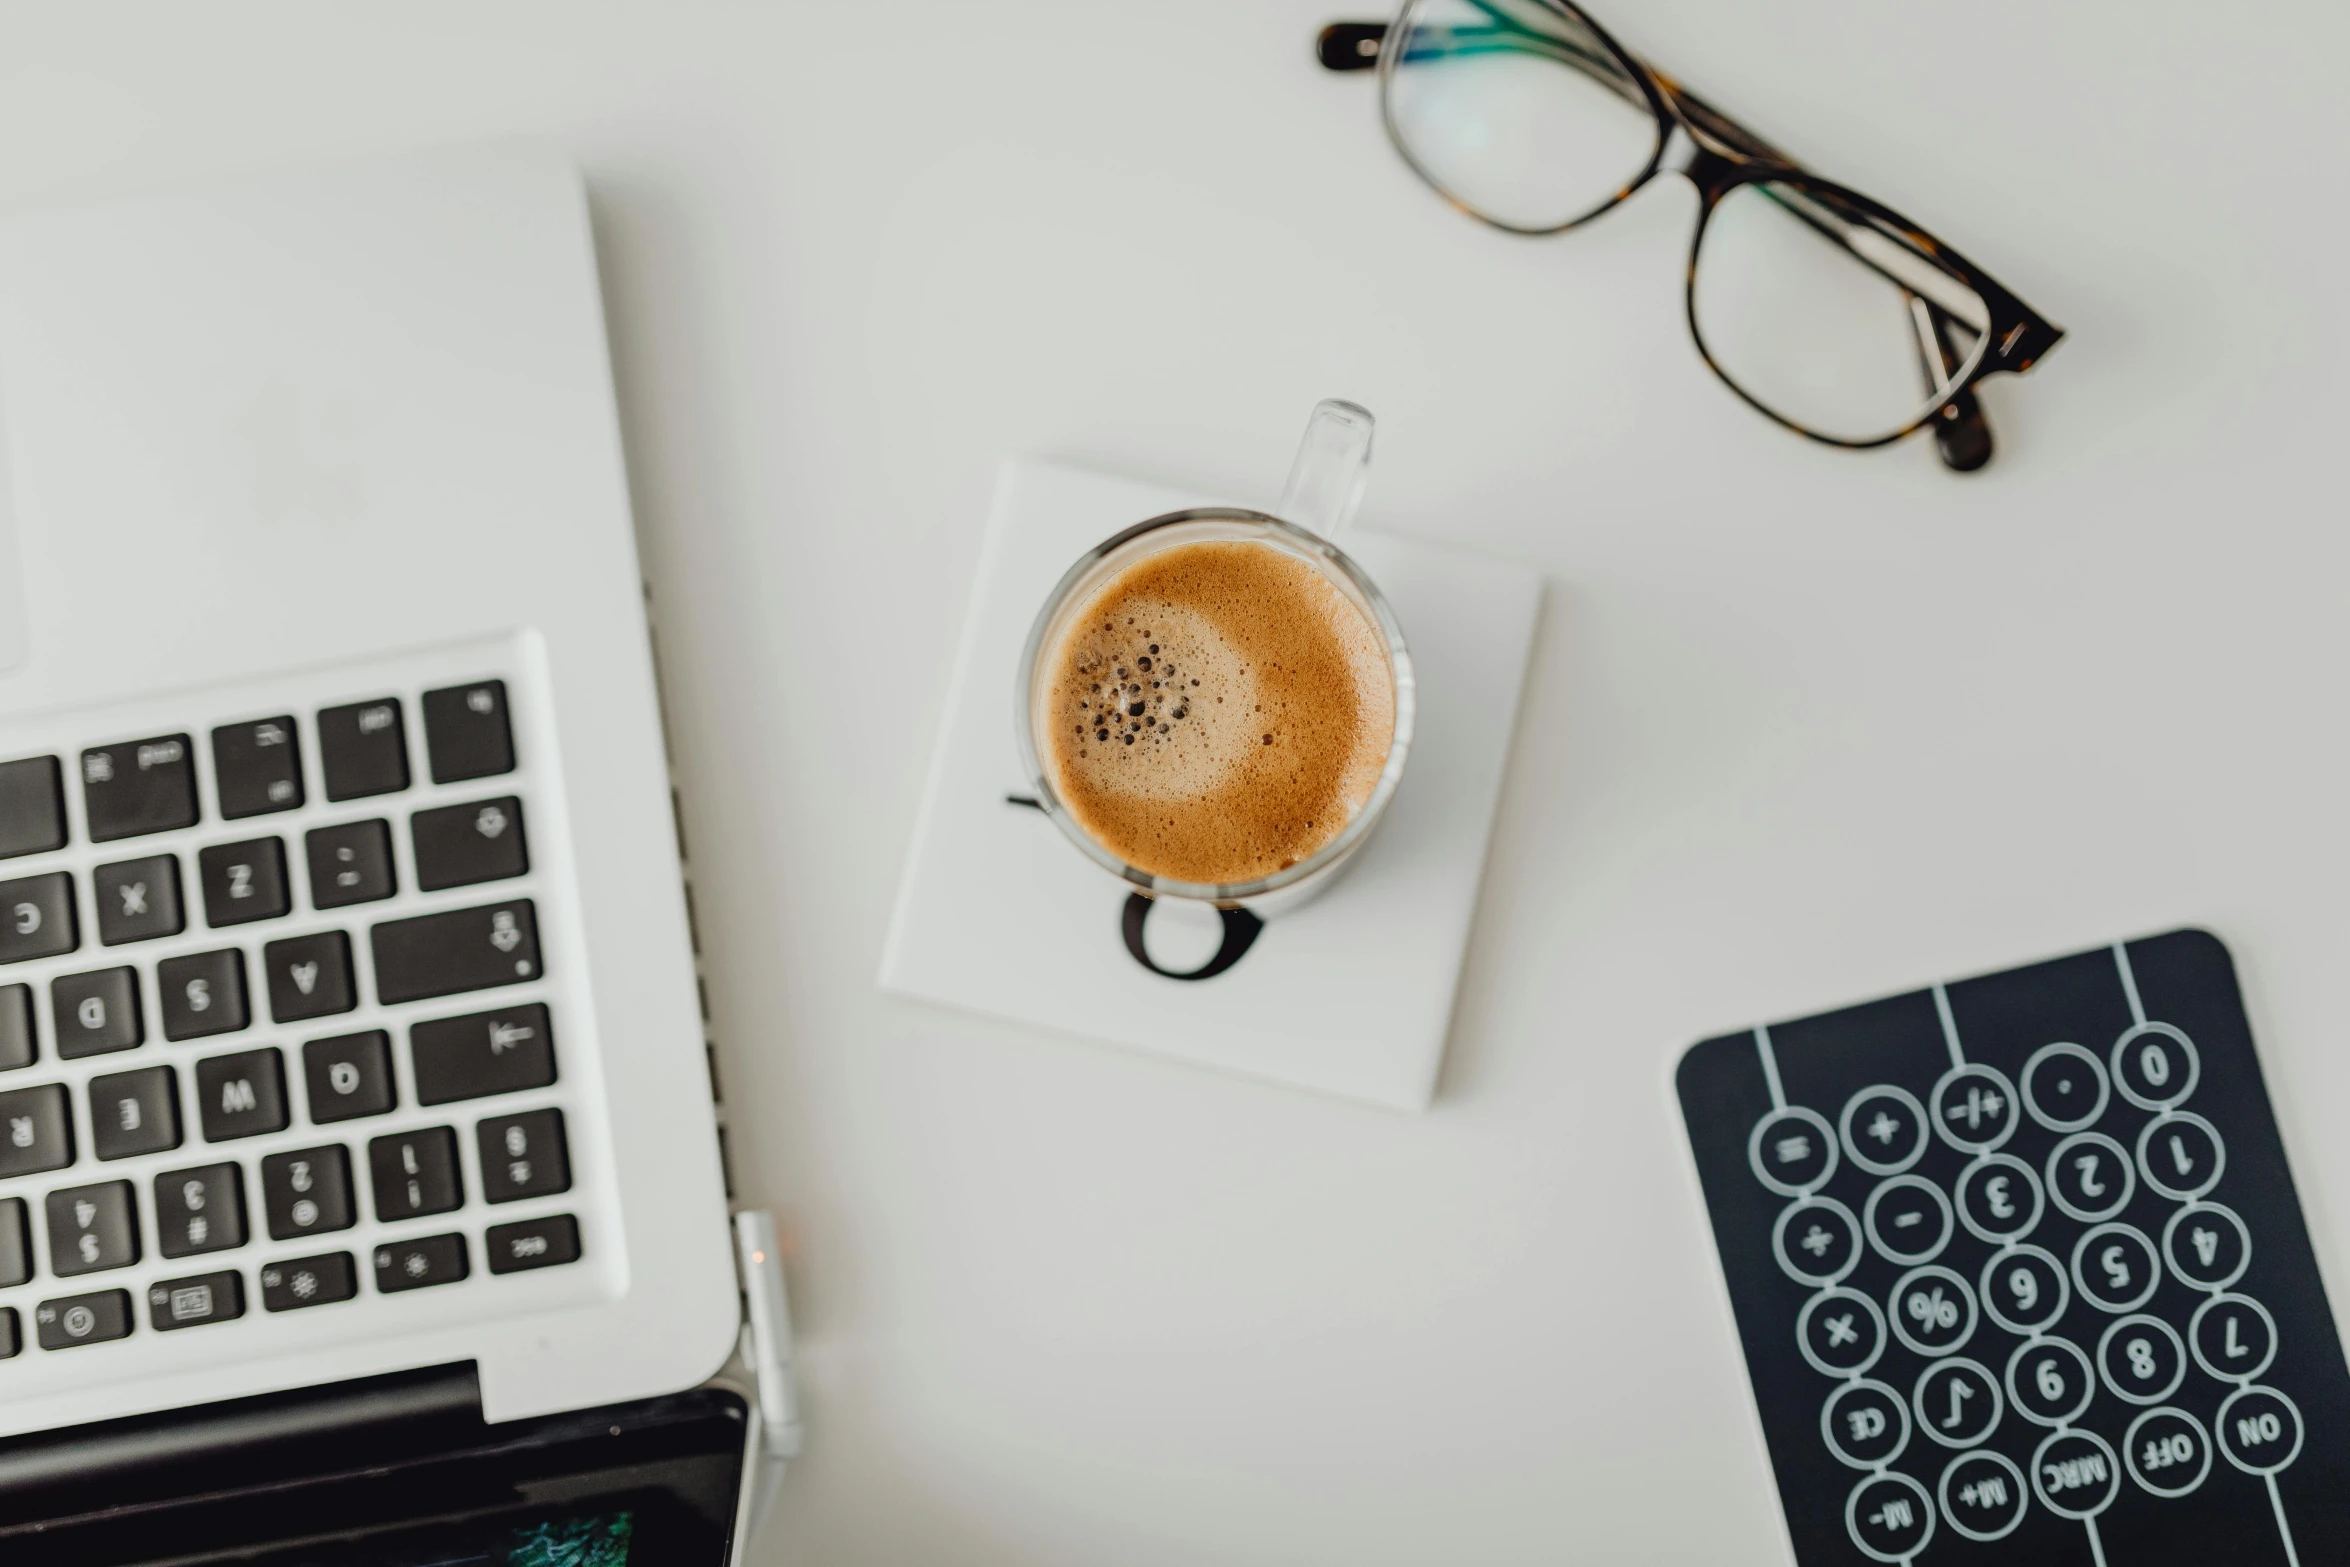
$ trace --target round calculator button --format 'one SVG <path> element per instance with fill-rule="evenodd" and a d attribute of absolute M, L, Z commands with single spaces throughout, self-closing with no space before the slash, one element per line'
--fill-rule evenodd
<path fill-rule="evenodd" d="M 2038 1339 L 2021 1346 L 2009 1359 L 2004 1379 L 2010 1403 L 2028 1419 L 2043 1425 L 2063 1426 L 2086 1409 L 2094 1393 L 2094 1372 L 2085 1353 L 2068 1339 Z"/>
<path fill-rule="evenodd" d="M 1983 1306 L 1995 1323 L 2008 1331 L 2025 1337 L 2044 1330 L 2060 1319 L 2069 1302 L 2070 1284 L 2062 1264 L 2049 1252 L 2037 1246 L 2016 1246 L 1994 1254 L 1984 1264 L 1980 1286 Z"/>
<path fill-rule="evenodd" d="M 2250 1386 L 2239 1389 L 2221 1403 L 2214 1420 L 2214 1431 L 2221 1450 L 2233 1465 L 2251 1474 L 2273 1474 L 2290 1465 L 2299 1454 L 2304 1436 L 2302 1420 L 2296 1405 L 2284 1393 L 2265 1386 Z"/>
<path fill-rule="evenodd" d="M 2043 1126 L 2060 1134 L 2085 1129 L 2099 1119 L 2109 1099 L 2110 1085 L 2103 1064 L 2093 1052 L 2074 1042 L 2057 1042 L 2040 1047 L 2026 1062 L 2019 1081 L 2025 1109 Z"/>
<path fill-rule="evenodd" d="M 2121 1465 L 2105 1439 L 2083 1429 L 2055 1432 L 2041 1442 L 2032 1459 L 2032 1481 L 2044 1506 L 2061 1516 L 2077 1520 L 2093 1517 L 2110 1506 L 2119 1488 Z"/>
<path fill-rule="evenodd" d="M 1932 1362 L 1920 1375 L 1913 1390 L 1913 1402 L 1918 1428 L 1934 1441 L 1953 1448 L 1973 1447 L 1988 1438 L 2003 1416 L 2003 1402 L 1997 1378 L 1979 1362 L 1962 1356 Z"/>
<path fill-rule="evenodd" d="M 2114 1139 L 2101 1133 L 2087 1132 L 2072 1135 L 2058 1143 L 2046 1162 L 2045 1173 L 2049 1193 L 2059 1209 L 2071 1217 L 2092 1224 L 2120 1213 L 2134 1191 L 2136 1176 L 2130 1157 Z"/>
<path fill-rule="evenodd" d="M 1877 1562 L 1906 1563 L 1923 1551 L 1934 1533 L 1936 1511 L 1922 1483 L 1896 1470 L 1862 1479 L 1849 1496 L 1845 1512 L 1849 1535 L 1863 1553 Z"/>
<path fill-rule="evenodd" d="M 1962 1170 L 1955 1187 L 1956 1208 L 1961 1221 L 1974 1236 L 1997 1246 L 2017 1241 L 2037 1227 L 2045 1207 L 2044 1191 L 2038 1175 L 2023 1160 L 2000 1152 L 1979 1159 Z"/>
<path fill-rule="evenodd" d="M 1849 1208 L 1835 1199 L 1814 1195 L 1788 1203 L 1773 1226 L 1773 1252 L 1785 1272 L 1801 1284 L 1814 1285 L 1835 1284 L 1853 1269 L 1861 1255 L 1861 1226 Z"/>
<path fill-rule="evenodd" d="M 1888 1176 L 1906 1171 L 1922 1155 L 1929 1135 L 1926 1113 L 1915 1096 L 1899 1086 L 1881 1084 L 1860 1090 L 1849 1099 L 1840 1114 L 1839 1127 L 1844 1152 L 1862 1169 L 1873 1175 Z"/>
<path fill-rule="evenodd" d="M 1800 1196 L 1825 1184 L 1837 1167 L 1838 1153 L 1835 1133 L 1823 1115 L 1806 1107 L 1791 1106 L 1777 1109 L 1758 1121 L 1750 1134 L 1748 1148 L 1750 1166 L 1763 1185 L 1781 1196 Z"/>
<path fill-rule="evenodd" d="M 2278 1336 L 2275 1321 L 2263 1304 L 2246 1296 L 2222 1293 L 2203 1303 L 2189 1320 L 2187 1338 L 2197 1364 L 2211 1377 L 2224 1382 L 2248 1383 L 2265 1372 L 2277 1354 Z"/>
<path fill-rule="evenodd" d="M 1842 1463 L 1867 1470 L 1891 1462 L 1906 1448 L 1910 1435 L 1909 1413 L 1898 1393 L 1884 1383 L 1863 1378 L 1843 1383 L 1830 1394 L 1822 1407 L 1822 1434 L 1828 1448 Z"/>
<path fill-rule="evenodd" d="M 2186 1033 L 2167 1023 L 2142 1023 L 2126 1031 L 2113 1046 L 2110 1069 L 2115 1086 L 2125 1099 L 2143 1109 L 2162 1110 L 2183 1103 L 2192 1093 L 2199 1078 L 2199 1054 Z"/>
<path fill-rule="evenodd" d="M 1882 1354 L 1888 1338 L 1883 1315 L 1872 1298 L 1850 1288 L 1833 1288 L 1811 1296 L 1797 1317 L 1797 1341 L 1806 1361 L 1826 1375 L 1837 1377 L 1858 1376 L 1872 1367 Z"/>
<path fill-rule="evenodd" d="M 2161 1237 L 2161 1251 L 2173 1275 L 2193 1289 L 2222 1290 L 2237 1281 L 2248 1265 L 2251 1247 L 2247 1227 L 2233 1210 L 2221 1204 L 2200 1202 L 2179 1209 L 2166 1224 Z"/>
<path fill-rule="evenodd" d="M 2143 1489 L 2161 1498 L 2183 1497 L 2199 1487 L 2211 1471 L 2212 1443 L 2208 1432 L 2190 1412 L 2167 1406 L 2143 1411 L 2129 1426 L 2122 1444 L 2122 1456 L 2132 1479 Z"/>
<path fill-rule="evenodd" d="M 2225 1147 L 2216 1128 L 2204 1118 L 2188 1112 L 2172 1111 L 2148 1123 L 2139 1136 L 2136 1148 L 2138 1169 L 2151 1189 L 2175 1201 L 2194 1201 L 2216 1186 L 2225 1166 Z"/>
<path fill-rule="evenodd" d="M 2016 1090 L 2003 1073 L 1979 1063 L 1954 1067 L 1939 1079 L 1927 1101 L 1932 1107 L 1935 1130 L 1949 1145 L 1969 1154 L 1994 1151 L 2014 1133 L 2020 1116 Z"/>
<path fill-rule="evenodd" d="M 1932 1358 L 1952 1354 L 1967 1342 L 1977 1325 L 1977 1303 L 1967 1282 L 1947 1267 L 1931 1265 L 1913 1269 L 1898 1280 L 1889 1294 L 1887 1316 L 1896 1337 L 1914 1352 Z"/>
<path fill-rule="evenodd" d="M 2096 1363 L 2108 1389 L 2126 1402 L 2141 1405 L 2159 1404 L 2176 1390 L 2185 1374 L 2187 1353 L 2179 1334 L 2170 1324 L 2152 1315 L 2140 1314 L 2120 1318 L 2106 1329 L 2097 1346 Z"/>
<path fill-rule="evenodd" d="M 2002 1539 L 2019 1525 L 2027 1508 L 2028 1488 L 2022 1472 L 2012 1459 L 1993 1449 L 1983 1449 L 1955 1457 L 1944 1470 L 1937 1488 L 1942 1515 L 1962 1536 L 1985 1543 Z"/>
<path fill-rule="evenodd" d="M 2123 1223 L 2106 1223 L 2086 1231 L 2072 1250 L 2071 1271 L 2074 1285 L 2083 1298 L 2099 1309 L 2116 1315 L 2135 1311 L 2151 1297 L 2159 1280 L 2161 1265 L 2153 1243 L 2143 1232 Z"/>
<path fill-rule="evenodd" d="M 1951 1204 L 1939 1187 L 1917 1175 L 1904 1175 L 1885 1180 L 1871 1192 L 1862 1212 L 1864 1231 L 1879 1253 L 1900 1266 L 1929 1262 L 1946 1247 L 1955 1229 Z"/>

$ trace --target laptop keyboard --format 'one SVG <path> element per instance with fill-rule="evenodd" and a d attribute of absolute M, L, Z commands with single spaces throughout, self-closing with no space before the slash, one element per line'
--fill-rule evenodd
<path fill-rule="evenodd" d="M 120 737 L 0 760 L 0 1390 L 11 1359 L 283 1313 L 331 1312 L 367 1298 L 486 1288 L 582 1260 L 572 1130 L 553 1092 L 564 1068 L 562 1003 L 546 990 L 530 809 L 506 680 L 488 676 Z"/>

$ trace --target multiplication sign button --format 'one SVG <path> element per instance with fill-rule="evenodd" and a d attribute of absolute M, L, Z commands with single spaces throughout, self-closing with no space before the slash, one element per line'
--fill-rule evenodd
<path fill-rule="evenodd" d="M 1881 1311 L 1870 1297 L 1849 1288 L 1838 1287 L 1818 1293 L 1807 1300 L 1797 1319 L 1797 1340 L 1806 1361 L 1826 1375 L 1837 1377 L 1857 1376 L 1871 1368 L 1882 1354 L 1888 1337 Z"/>
<path fill-rule="evenodd" d="M 1835 1131 L 1821 1114 L 1804 1106 L 1788 1106 L 1772 1111 L 1757 1122 L 1748 1139 L 1749 1163 L 1760 1182 L 1779 1195 L 1796 1196 L 1819 1188 L 1833 1174 L 1839 1157 Z"/>

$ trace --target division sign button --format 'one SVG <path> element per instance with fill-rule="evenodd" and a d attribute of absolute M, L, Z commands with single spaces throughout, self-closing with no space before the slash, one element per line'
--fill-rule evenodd
<path fill-rule="evenodd" d="M 1860 1254 L 1861 1228 L 1850 1209 L 1836 1200 L 1818 1195 L 1794 1200 L 1781 1212 L 1773 1230 L 1773 1252 L 1784 1272 L 1802 1284 L 1817 1285 L 1836 1283 L 1855 1266 Z"/>

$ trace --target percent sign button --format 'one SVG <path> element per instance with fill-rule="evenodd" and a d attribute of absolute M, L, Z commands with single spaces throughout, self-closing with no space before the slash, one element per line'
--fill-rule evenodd
<path fill-rule="evenodd" d="M 1929 1265 L 1912 1269 L 1896 1282 L 1889 1297 L 1887 1314 L 1896 1336 L 1914 1352 L 1936 1358 L 1953 1353 L 1969 1341 L 1977 1323 L 1977 1304 L 1972 1289 L 1962 1277 L 1945 1266 Z"/>

